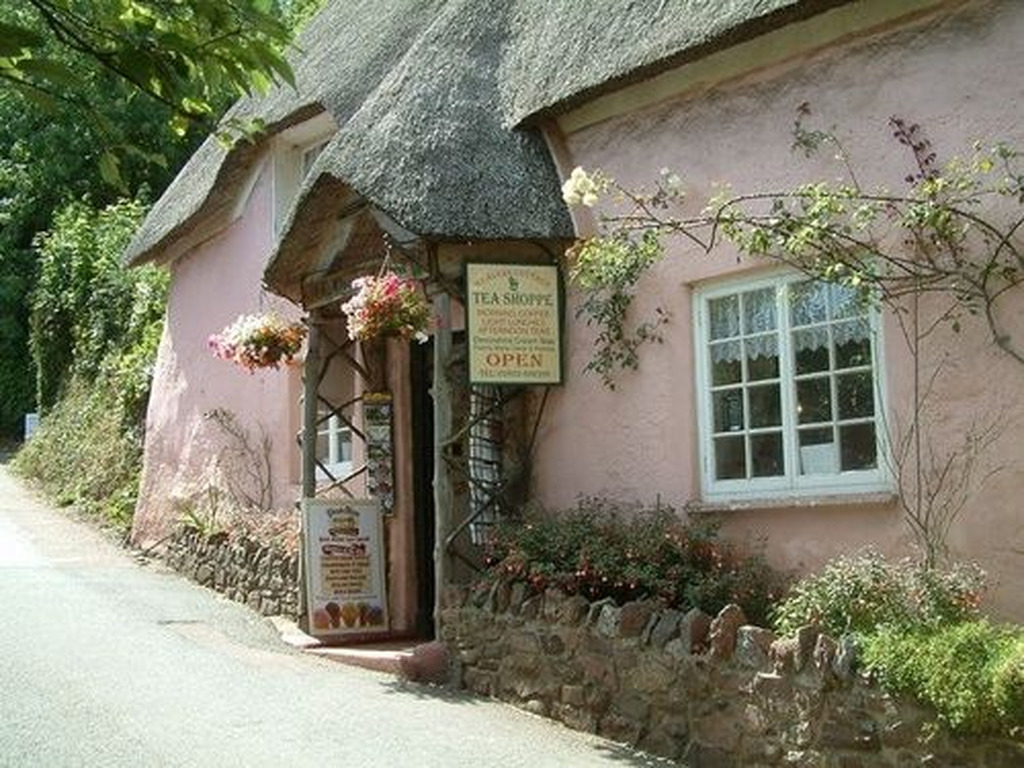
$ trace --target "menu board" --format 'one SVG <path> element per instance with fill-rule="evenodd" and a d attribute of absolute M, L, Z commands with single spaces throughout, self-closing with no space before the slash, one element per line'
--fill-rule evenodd
<path fill-rule="evenodd" d="M 554 384 L 562 381 L 561 336 L 561 292 L 558 266 L 552 265 L 469 263 L 466 267 L 466 300 L 470 382 L 476 384 Z"/>
<path fill-rule="evenodd" d="M 392 397 L 389 392 L 370 392 L 363 394 L 363 417 L 366 440 L 367 462 L 367 490 L 370 496 L 378 500 L 384 514 L 391 514 L 394 510 L 394 478 L 392 416 L 393 412 Z"/>
<path fill-rule="evenodd" d="M 307 499 L 303 501 L 304 558 L 310 633 L 316 638 L 380 632 L 388 628 L 387 602 L 384 575 L 384 560 L 382 518 L 378 502 L 374 500 L 339 501 L 335 500 Z"/>

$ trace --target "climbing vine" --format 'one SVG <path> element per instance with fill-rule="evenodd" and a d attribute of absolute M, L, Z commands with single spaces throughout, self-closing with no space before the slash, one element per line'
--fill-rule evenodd
<path fill-rule="evenodd" d="M 980 458 L 1000 438 L 1006 422 L 1004 413 L 984 414 L 965 429 L 960 443 L 946 439 L 940 446 L 931 440 L 933 389 L 943 370 L 943 357 L 928 371 L 923 366 L 925 344 L 941 326 L 959 332 L 963 317 L 982 317 L 996 346 L 1024 365 L 1024 351 L 1003 326 L 999 307 L 1024 280 L 1024 247 L 1019 236 L 1024 220 L 1024 179 L 1018 151 L 1004 144 L 973 146 L 969 154 L 942 164 L 920 125 L 893 116 L 888 123 L 893 139 L 907 151 L 909 163 L 902 190 L 868 189 L 859 177 L 854 161 L 834 131 L 808 128 L 809 108 L 800 106 L 793 128 L 794 150 L 809 155 L 827 147 L 844 168 L 840 181 L 817 181 L 782 190 L 738 194 L 727 188 L 719 191 L 696 216 L 677 216 L 685 201 L 684 183 L 677 175 L 663 169 L 652 190 L 629 189 L 598 171 L 575 170 L 562 189 L 567 204 L 592 206 L 603 203 L 600 234 L 579 242 L 567 253 L 570 279 L 582 296 L 577 313 L 598 327 L 595 351 L 588 368 L 599 373 L 609 387 L 617 370 L 637 368 L 639 345 L 660 338 L 656 331 L 667 315 L 659 309 L 653 319 L 630 319 L 637 283 L 662 256 L 665 237 L 681 237 L 699 253 L 709 254 L 725 240 L 745 255 L 784 264 L 813 278 L 844 286 L 865 303 L 885 305 L 907 344 L 911 377 L 911 399 L 908 418 L 884 423 L 889 448 L 885 456 L 899 493 L 899 502 L 926 567 L 935 566 L 946 554 L 947 534 L 976 487 L 1000 470 Z"/>
<path fill-rule="evenodd" d="M 845 168 L 841 182 L 817 181 L 782 190 L 736 194 L 727 188 L 719 191 L 697 216 L 676 216 L 685 200 L 684 184 L 678 176 L 664 169 L 651 190 L 626 188 L 602 173 L 576 169 L 562 190 L 569 205 L 606 205 L 599 235 L 578 242 L 567 254 L 571 282 L 583 293 L 578 314 L 599 329 L 596 350 L 589 366 L 612 386 L 616 369 L 637 368 L 637 348 L 645 341 L 660 339 L 656 330 L 667 317 L 662 310 L 651 320 L 630 321 L 630 310 L 638 281 L 661 256 L 665 236 L 679 236 L 701 253 L 710 253 L 726 239 L 742 253 L 786 264 L 812 277 L 852 287 L 865 301 L 886 303 L 899 311 L 904 297 L 934 294 L 949 300 L 933 323 L 947 322 L 957 331 L 964 315 L 981 316 L 988 325 L 993 341 L 1006 353 L 1024 365 L 1024 352 L 1002 326 L 997 307 L 1024 277 L 1024 255 L 1018 233 L 1024 221 L 1024 176 L 1018 151 L 1006 145 L 974 146 L 968 156 L 940 165 L 920 126 L 894 116 L 889 123 L 894 139 L 907 150 L 911 160 L 904 190 L 870 189 L 861 184 L 852 159 L 834 132 L 807 128 L 808 108 L 802 105 L 794 125 L 794 149 L 809 155 L 827 145 Z"/>
<path fill-rule="evenodd" d="M 635 236 L 627 232 L 615 232 L 600 240 L 587 240 L 579 242 L 570 253 L 570 280 L 583 291 L 576 315 L 585 319 L 587 325 L 595 326 L 597 335 L 594 356 L 587 364 L 586 369 L 601 376 L 605 385 L 614 390 L 616 370 L 637 369 L 639 365 L 639 347 L 647 341 L 661 342 L 660 328 L 669 318 L 662 308 L 655 308 L 655 318 L 640 322 L 631 328 L 627 323 L 628 310 L 633 301 L 638 280 L 663 254 L 659 230 L 652 227 Z"/>

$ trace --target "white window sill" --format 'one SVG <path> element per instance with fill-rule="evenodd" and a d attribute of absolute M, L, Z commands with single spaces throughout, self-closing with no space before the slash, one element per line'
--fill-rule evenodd
<path fill-rule="evenodd" d="M 872 506 L 883 507 L 893 505 L 899 497 L 892 491 L 879 491 L 875 492 L 826 494 L 769 498 L 731 499 L 696 501 L 687 505 L 687 511 L 695 513 L 707 513 L 785 509 L 795 509 L 849 506 Z"/>

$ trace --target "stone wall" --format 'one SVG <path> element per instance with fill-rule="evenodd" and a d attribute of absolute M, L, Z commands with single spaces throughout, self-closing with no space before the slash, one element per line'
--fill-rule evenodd
<path fill-rule="evenodd" d="M 528 710 L 665 757 L 682 760 L 692 768 L 740 766 L 813 766 L 817 768 L 858 768 L 921 765 L 1005 768 L 1024 765 L 1024 744 L 1002 740 L 960 740 L 934 731 L 932 714 L 914 702 L 893 699 L 856 670 L 856 649 L 850 639 L 836 640 L 805 626 L 792 638 L 779 639 L 766 629 L 748 625 L 741 609 L 729 605 L 714 619 L 696 610 L 684 614 L 645 600 L 620 606 L 609 600 L 594 603 L 550 589 L 542 595 L 529 595 L 524 584 L 499 584 L 470 590 L 452 588 L 446 593 L 442 637 L 448 648 L 455 683 L 471 691 L 509 701 Z"/>
<path fill-rule="evenodd" d="M 164 558 L 170 566 L 202 585 L 215 589 L 231 599 L 245 604 L 264 615 L 282 615 L 294 618 L 298 615 L 298 553 L 289 553 L 278 547 L 260 542 L 243 534 L 222 532 L 207 536 L 194 528 L 180 527 L 173 532 L 164 553 Z"/>

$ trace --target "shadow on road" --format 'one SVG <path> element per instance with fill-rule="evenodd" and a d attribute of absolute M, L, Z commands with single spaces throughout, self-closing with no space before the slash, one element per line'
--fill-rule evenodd
<path fill-rule="evenodd" d="M 22 442 L 8 438 L 0 437 L 0 465 L 4 465 L 8 464 L 22 446 Z"/>
<path fill-rule="evenodd" d="M 625 745 L 611 744 L 607 745 L 596 745 L 595 750 L 614 760 L 630 766 L 637 766 L 641 768 L 667 766 L 674 766 L 678 768 L 680 764 L 669 759 L 641 753 Z"/>
<path fill-rule="evenodd" d="M 421 684 L 401 679 L 397 679 L 380 683 L 388 694 L 401 694 L 424 700 L 442 701 L 453 704 L 478 705 L 484 700 L 465 692 L 453 690 L 445 686 Z"/>
<path fill-rule="evenodd" d="M 482 703 L 496 700 L 484 699 L 462 691 L 455 691 L 445 686 L 423 684 L 397 679 L 380 683 L 388 694 L 397 694 L 414 697 L 421 700 L 437 701 L 457 705 L 478 705 Z M 605 757 L 628 766 L 635 766 L 639 768 L 653 768 L 665 766 L 679 766 L 678 762 L 639 752 L 628 746 L 609 742 L 594 745 L 594 749 Z M 553 725 L 561 726 L 557 721 L 551 720 Z"/>

